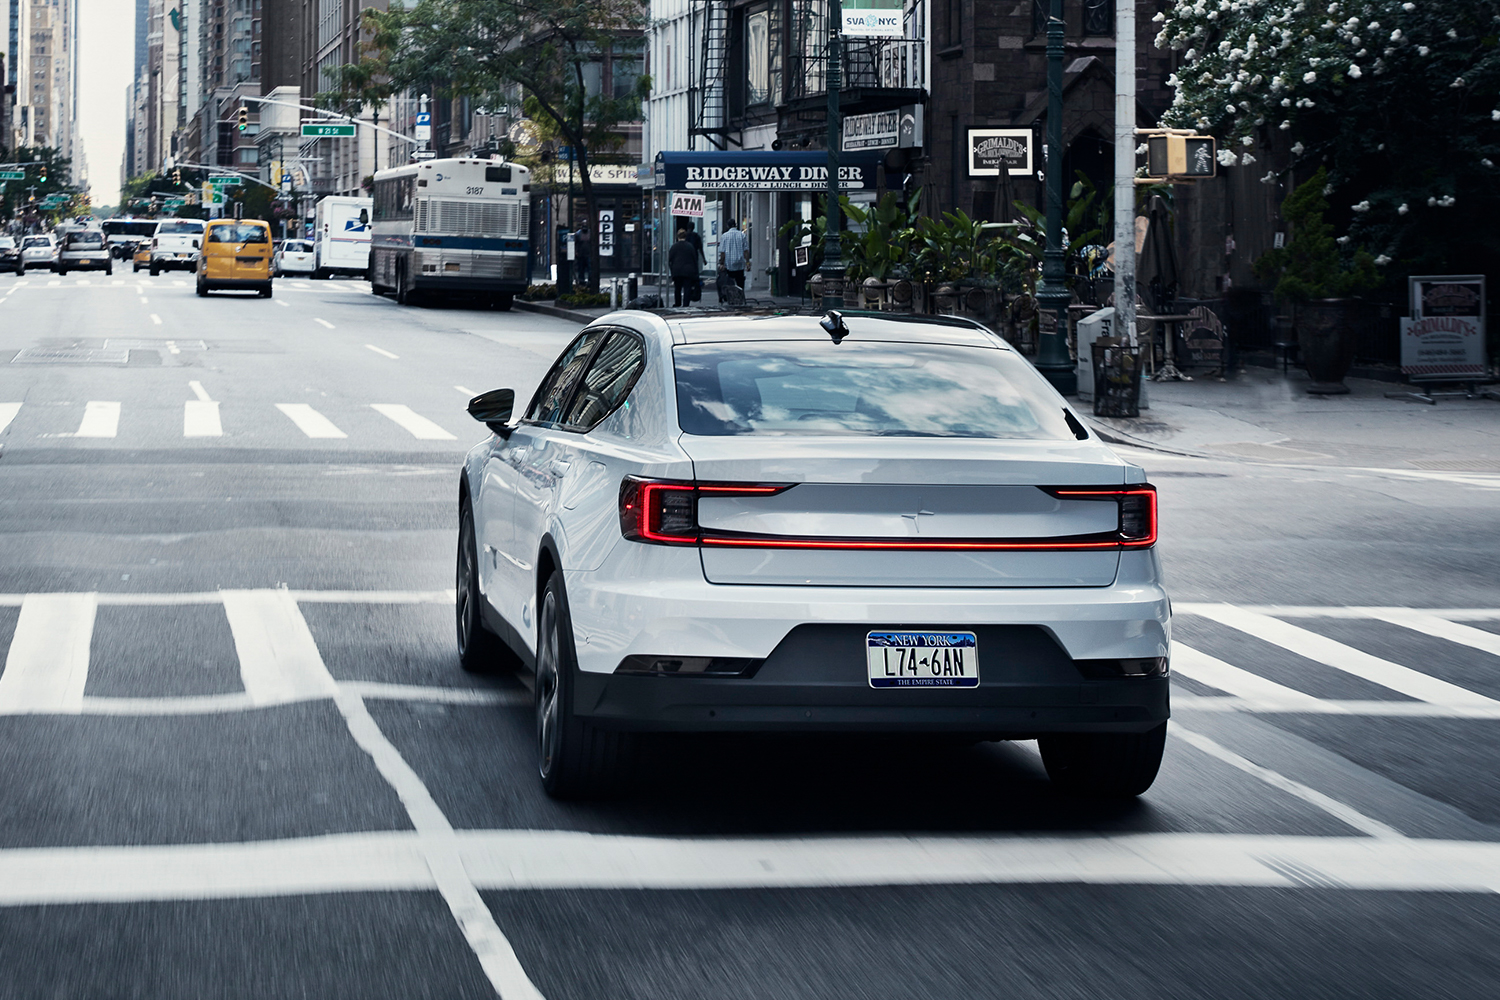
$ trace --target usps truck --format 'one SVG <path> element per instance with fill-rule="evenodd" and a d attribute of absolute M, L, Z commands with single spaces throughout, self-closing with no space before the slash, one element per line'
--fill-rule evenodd
<path fill-rule="evenodd" d="M 371 197 L 327 196 L 317 202 L 314 238 L 314 263 L 313 278 L 324 279 L 336 274 L 364 277 L 368 276 L 371 236 L 370 224 L 373 202 Z"/>

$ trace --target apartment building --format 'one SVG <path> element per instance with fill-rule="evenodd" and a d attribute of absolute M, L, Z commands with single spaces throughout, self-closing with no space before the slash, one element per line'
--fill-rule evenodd
<path fill-rule="evenodd" d="M 10 103 L 8 146 L 54 146 L 64 158 L 77 159 L 80 152 L 77 136 L 77 43 L 78 17 L 77 0 L 8 0 L 6 37 L 10 59 L 6 79 L 13 89 L 7 98 Z"/>

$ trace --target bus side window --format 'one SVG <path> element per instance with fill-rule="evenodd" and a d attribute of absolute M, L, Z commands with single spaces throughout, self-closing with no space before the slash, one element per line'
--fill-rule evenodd
<path fill-rule="evenodd" d="M 512 178 L 512 171 L 510 165 L 503 165 L 501 166 L 487 166 L 485 169 L 485 181 L 491 183 L 499 182 L 502 183 L 509 183 Z"/>

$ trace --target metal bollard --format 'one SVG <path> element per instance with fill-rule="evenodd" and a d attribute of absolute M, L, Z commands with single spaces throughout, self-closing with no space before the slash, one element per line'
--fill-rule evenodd
<path fill-rule="evenodd" d="M 612 278 L 610 281 L 610 291 L 609 295 L 610 307 L 612 310 L 618 308 L 618 279 Z"/>
<path fill-rule="evenodd" d="M 626 291 L 626 301 L 634 300 L 639 297 L 639 276 L 638 272 L 631 272 L 628 277 Z"/>

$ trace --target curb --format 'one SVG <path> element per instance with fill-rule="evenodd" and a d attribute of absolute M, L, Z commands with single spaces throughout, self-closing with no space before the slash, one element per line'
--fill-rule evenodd
<path fill-rule="evenodd" d="M 512 300 L 513 308 L 524 311 L 542 314 L 573 321 L 585 325 L 598 318 L 590 314 L 553 305 L 523 300 L 518 297 Z"/>

